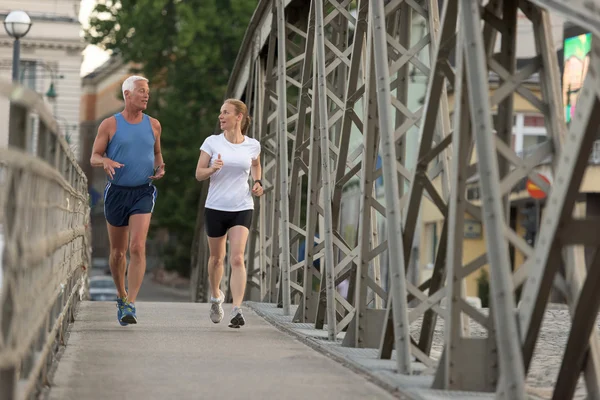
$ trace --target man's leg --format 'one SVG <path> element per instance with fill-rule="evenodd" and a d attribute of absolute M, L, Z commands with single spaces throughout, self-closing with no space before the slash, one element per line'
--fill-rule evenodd
<path fill-rule="evenodd" d="M 245 321 L 240 307 L 244 297 L 247 277 L 244 259 L 244 254 L 249 231 L 246 226 L 236 225 L 229 230 L 231 259 L 231 280 L 230 284 L 233 300 L 233 308 L 231 314 L 231 318 L 229 327 L 238 328 L 244 325 Z"/>
<path fill-rule="evenodd" d="M 118 227 L 114 226 L 107 222 L 107 226 L 110 245 L 109 265 L 114 282 L 117 289 L 119 298 L 127 297 L 127 293 L 125 288 L 126 258 L 128 235 L 128 226 Z"/>
<path fill-rule="evenodd" d="M 128 277 L 128 286 L 129 292 L 128 299 L 130 303 L 134 303 L 137 297 L 143 281 L 146 269 L 146 241 L 151 218 L 151 213 L 146 214 L 134 214 L 129 218 L 130 232 L 131 232 L 129 249 L 130 253 L 130 261 Z"/>

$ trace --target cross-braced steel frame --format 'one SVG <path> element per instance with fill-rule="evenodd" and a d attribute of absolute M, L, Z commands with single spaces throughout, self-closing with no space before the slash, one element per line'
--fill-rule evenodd
<path fill-rule="evenodd" d="M 260 0 L 241 48 L 227 95 L 244 99 L 255 118 L 250 133 L 261 142 L 265 194 L 258 203 L 248 248 L 248 299 L 277 303 L 286 315 L 294 314 L 294 322 L 311 323 L 345 346 L 378 348 L 380 358 L 390 358 L 395 351 L 398 374 L 412 374 L 416 363 L 423 364 L 438 389 L 491 391 L 506 399 L 526 398 L 526 378 L 551 292 L 562 294 L 571 312 L 572 324 L 553 398 L 572 398 L 579 375 L 583 374 L 589 398 L 599 398 L 600 352 L 596 322 L 600 299 L 594 292 L 600 280 L 598 218 L 585 212 L 579 190 L 600 121 L 600 10 L 600 1 L 514 0 L 447 0 L 355 0 Z M 550 13 L 556 13 L 594 33 L 589 69 L 570 128 L 566 126 L 562 104 L 559 66 L 550 27 Z M 548 194 L 535 244 L 528 243 L 510 223 L 510 190 L 528 178 Z M 516 154 L 511 145 L 516 95 L 530 103 L 543 115 L 548 140 L 525 158 Z M 420 236 L 421 216 L 425 206 L 437 208 L 443 222 L 431 277 L 422 283 L 409 276 L 418 256 L 413 245 Z M 490 305 L 487 313 L 468 302 L 465 293 L 466 278 L 484 268 L 490 271 Z M 532 22 L 536 53 L 527 64 L 517 69 L 516 54 L 518 12 Z M 345 234 L 341 206 L 348 187 L 358 181 L 360 201 L 354 234 Z M 464 226 L 466 217 L 480 221 L 485 245 L 480 255 L 465 261 Z M 432 355 L 434 327 L 441 322 L 444 329 L 443 351 L 440 357 Z M 426 92 L 420 105 L 409 84 L 416 73 L 426 80 Z M 471 320 L 487 330 L 487 337 L 471 337 L 469 330 Z M 517 249 L 524 257 L 524 263 L 516 268 L 508 249 Z M 539 77 L 540 96 L 526 84 L 533 75 Z M 206 285 L 206 274 L 194 271 L 197 289 Z M 475 186 L 480 194 L 476 200 L 467 196 L 467 185 Z M 552 183 L 547 183 L 536 173 L 545 166 Z M 414 36 L 416 22 L 427 28 L 425 34 Z M 376 182 L 383 179 L 383 195 L 377 195 Z M 490 77 L 499 83 L 491 90 Z M 593 250 L 586 259 L 583 247 Z M 419 325 L 417 336 L 409 328 Z"/>

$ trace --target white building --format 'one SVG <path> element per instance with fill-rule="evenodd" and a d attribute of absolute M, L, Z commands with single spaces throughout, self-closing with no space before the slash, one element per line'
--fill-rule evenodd
<path fill-rule="evenodd" d="M 80 72 L 85 46 L 79 20 L 79 8 L 81 0 L 57 0 L 49 1 L 27 0 L 0 0 L 0 21 L 4 19 L 11 10 L 22 10 L 28 13 L 32 21 L 32 27 L 26 36 L 21 41 L 21 60 L 19 74 L 22 84 L 36 91 L 45 99 L 76 154 L 80 154 L 79 144 L 80 140 L 79 129 L 81 90 L 81 81 Z M 6 32 L 3 25 L 0 29 L 0 79 L 11 80 L 12 70 L 13 39 Z M 8 146 L 8 126 L 9 104 L 5 99 L 0 99 L 0 146 Z M 51 86 L 53 87 L 56 98 L 48 97 Z"/>

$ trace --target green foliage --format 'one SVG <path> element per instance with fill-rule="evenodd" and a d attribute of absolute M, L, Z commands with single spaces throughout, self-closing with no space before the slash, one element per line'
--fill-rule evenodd
<path fill-rule="evenodd" d="M 214 132 L 220 107 L 225 95 L 227 84 L 245 31 L 258 0 L 99 0 L 90 20 L 90 27 L 86 32 L 86 41 L 121 55 L 126 62 L 140 63 L 140 73 L 150 80 L 151 99 L 146 113 L 160 120 L 162 127 L 162 151 L 166 167 L 166 177 L 156 183 L 159 192 L 151 229 L 168 228 L 171 240 L 165 248 L 165 264 L 167 268 L 177 270 L 183 275 L 189 275 L 190 255 L 200 189 L 200 185 L 194 177 L 200 146 L 205 138 Z"/>

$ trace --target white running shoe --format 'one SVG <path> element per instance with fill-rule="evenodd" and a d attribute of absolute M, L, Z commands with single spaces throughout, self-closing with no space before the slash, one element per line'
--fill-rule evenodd
<path fill-rule="evenodd" d="M 220 290 L 220 294 L 219 298 L 213 298 L 211 295 L 210 304 L 211 302 L 210 314 L 210 318 L 213 323 L 220 323 L 224 316 L 224 311 L 222 307 L 222 303 L 224 302 L 224 293 Z"/>

